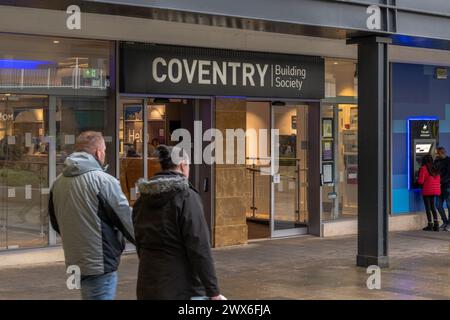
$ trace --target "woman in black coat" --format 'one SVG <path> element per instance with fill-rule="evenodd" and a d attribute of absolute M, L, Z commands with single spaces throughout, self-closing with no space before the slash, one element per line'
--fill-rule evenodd
<path fill-rule="evenodd" d="M 185 152 L 177 165 L 172 160 L 172 151 L 179 152 L 179 148 L 160 145 L 157 150 L 162 171 L 149 180 L 140 180 L 138 184 L 140 195 L 133 208 L 133 219 L 135 231 L 137 253 L 139 257 L 139 267 L 137 285 L 137 299 L 157 299 L 186 300 L 196 297 L 208 297 L 212 299 L 224 299 L 220 294 L 210 245 L 209 230 L 205 220 L 200 196 L 189 182 L 189 160 Z"/>

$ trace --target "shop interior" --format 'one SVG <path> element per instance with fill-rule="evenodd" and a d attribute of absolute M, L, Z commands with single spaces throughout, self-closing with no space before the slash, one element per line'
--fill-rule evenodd
<path fill-rule="evenodd" d="M 254 239 L 267 238 L 271 236 L 270 223 L 270 215 L 272 211 L 274 223 L 274 231 L 306 227 L 308 207 L 307 194 L 307 174 L 308 166 L 307 162 L 308 142 L 308 106 L 296 103 L 274 102 L 264 102 L 248 101 L 246 105 L 246 119 L 247 129 L 255 129 L 255 130 L 271 128 L 279 130 L 279 137 L 278 154 L 274 156 L 278 159 L 279 173 L 272 185 L 270 176 L 264 173 L 264 168 L 269 169 L 270 165 L 271 150 L 270 141 L 266 143 L 267 149 L 262 151 L 258 144 L 260 139 L 270 139 L 270 134 L 266 137 L 258 133 L 257 140 L 252 143 L 251 138 L 247 138 L 247 175 L 250 180 L 250 196 L 248 197 L 247 212 L 248 239 Z M 273 208 L 271 208 L 271 196 L 273 192 Z"/>
<path fill-rule="evenodd" d="M 323 101 L 321 109 L 322 127 L 321 139 L 322 171 L 322 221 L 329 221 L 340 219 L 355 219 L 357 216 L 358 154 L 357 134 L 358 130 L 358 116 L 357 93 L 358 89 L 357 66 L 355 61 L 339 59 L 326 59 L 326 77 L 325 90 L 327 98 Z"/>
<path fill-rule="evenodd" d="M 48 212 L 47 208 L 48 198 L 49 176 L 55 177 L 62 172 L 64 160 L 73 152 L 76 136 L 83 131 L 92 130 L 104 132 L 107 125 L 104 117 L 108 99 L 100 98 L 61 97 L 41 95 L 0 94 L 0 196 L 2 203 L 0 210 L 0 247 L 9 249 L 16 248 L 44 246 L 48 244 Z M 48 136 L 56 135 L 55 144 L 55 153 L 52 154 Z M 107 143 L 107 161 L 115 150 Z"/>
<path fill-rule="evenodd" d="M 120 114 L 119 134 L 120 180 L 122 188 L 131 204 L 138 198 L 136 186 L 137 180 L 143 177 L 148 179 L 161 170 L 155 151 L 158 145 L 164 144 L 169 146 L 179 144 L 178 140 L 172 141 L 171 135 L 176 129 L 187 129 L 191 134 L 191 146 L 190 155 L 193 156 L 193 142 L 194 122 L 197 118 L 202 120 L 203 132 L 211 125 L 209 119 L 211 112 L 211 103 L 209 99 L 180 99 L 156 98 L 134 99 L 123 98 L 120 102 L 119 110 Z M 205 188 L 200 182 L 202 178 L 202 172 L 199 172 L 201 165 L 191 165 L 190 179 L 194 186 Z M 148 164 L 144 165 L 145 158 Z M 147 145 L 143 144 L 147 141 Z"/>
<path fill-rule="evenodd" d="M 2 206 L 0 210 L 0 248 L 13 248 L 39 246 L 46 245 L 47 217 L 45 198 L 41 193 L 41 189 L 48 186 L 48 146 L 44 139 L 48 126 L 48 96 L 22 96 L 10 94 L 0 94 L 0 186 L 1 190 L 0 194 Z"/>
<path fill-rule="evenodd" d="M 357 161 L 358 155 L 357 132 L 358 110 L 355 104 L 322 105 L 322 125 L 327 124 L 330 119 L 330 127 L 333 133 L 328 133 L 323 132 L 322 141 L 322 168 L 330 167 L 328 175 L 324 169 L 323 185 L 322 190 L 323 195 L 322 210 L 324 220 L 332 220 L 346 218 L 357 218 L 357 179 L 358 165 Z M 335 152 L 327 153 L 327 150 L 335 150 Z"/>
<path fill-rule="evenodd" d="M 144 176 L 144 152 L 147 152 L 147 175 L 144 177 L 148 179 L 160 170 L 159 163 L 155 154 L 156 147 L 161 144 L 170 145 L 174 145 L 170 138 L 172 132 L 176 129 L 180 128 L 189 122 L 188 117 L 193 114 L 193 102 L 190 100 L 176 99 L 123 99 L 120 103 L 119 148 L 120 162 L 120 180 L 123 190 L 130 202 L 134 202 L 137 198 L 136 182 Z M 146 134 L 148 143 L 146 147 L 144 145 L 144 134 Z M 147 132 L 144 133 L 144 121 L 147 121 Z M 144 106 L 147 116 L 144 120 Z"/>

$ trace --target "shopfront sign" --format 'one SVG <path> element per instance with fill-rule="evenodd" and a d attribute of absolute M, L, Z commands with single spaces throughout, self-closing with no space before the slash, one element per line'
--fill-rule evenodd
<path fill-rule="evenodd" d="M 309 99 L 322 99 L 324 95 L 324 60 L 319 57 L 248 52 L 238 51 L 182 47 L 124 43 L 121 47 L 121 92 L 126 93 L 154 94 L 199 95 L 263 97 Z"/>

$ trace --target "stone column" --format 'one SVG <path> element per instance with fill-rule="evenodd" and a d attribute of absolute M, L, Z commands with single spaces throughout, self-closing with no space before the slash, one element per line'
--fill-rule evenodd
<path fill-rule="evenodd" d="M 236 160 L 234 164 L 216 164 L 215 181 L 216 179 L 215 222 L 214 243 L 215 247 L 243 244 L 247 243 L 248 235 L 248 231 L 246 221 L 246 215 L 248 195 L 250 188 L 245 164 L 236 164 Z M 216 101 L 216 128 L 222 132 L 224 138 L 223 153 L 224 159 L 226 159 L 226 138 L 225 129 L 241 129 L 246 130 L 246 100 L 238 99 L 218 98 Z M 235 159 L 236 155 L 236 142 L 235 144 Z"/>

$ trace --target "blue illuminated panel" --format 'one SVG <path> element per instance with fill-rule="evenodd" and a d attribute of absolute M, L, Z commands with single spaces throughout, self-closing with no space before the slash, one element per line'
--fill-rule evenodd
<path fill-rule="evenodd" d="M 4 59 L 0 59 L 0 69 L 37 69 L 39 66 L 44 65 L 54 64 L 55 63 L 50 61 L 28 60 L 24 60 Z"/>

